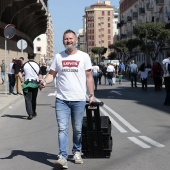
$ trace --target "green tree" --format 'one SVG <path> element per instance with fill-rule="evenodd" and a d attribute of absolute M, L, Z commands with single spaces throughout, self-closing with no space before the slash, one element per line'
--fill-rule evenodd
<path fill-rule="evenodd" d="M 170 30 L 166 29 L 164 23 L 158 23 L 153 22 L 149 23 L 144 23 L 140 25 L 135 26 L 134 29 L 134 33 L 138 39 L 139 39 L 142 41 L 141 50 L 146 56 L 147 58 L 151 58 L 153 61 L 157 60 L 158 56 L 158 54 L 162 52 L 163 48 L 168 41 L 168 40 L 170 36 Z"/>
<path fill-rule="evenodd" d="M 91 50 L 91 52 L 95 54 L 96 55 L 98 55 L 98 62 L 102 61 L 101 60 L 101 56 L 106 53 L 107 49 L 108 48 L 102 47 L 93 47 Z"/>
<path fill-rule="evenodd" d="M 135 57 L 139 51 L 139 46 L 141 45 L 141 41 L 137 39 L 132 39 L 126 40 L 128 39 L 123 39 L 121 40 L 116 42 L 116 43 L 109 45 L 109 48 L 112 49 L 113 49 L 119 54 L 117 58 L 118 58 L 120 61 L 123 55 L 123 59 L 126 64 L 127 62 Z"/>

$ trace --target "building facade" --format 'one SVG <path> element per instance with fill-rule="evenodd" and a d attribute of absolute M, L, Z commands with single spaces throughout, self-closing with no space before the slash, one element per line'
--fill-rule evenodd
<path fill-rule="evenodd" d="M 103 3 L 98 1 L 98 2 L 90 6 L 85 8 L 85 22 L 86 20 L 85 28 L 85 32 L 84 30 L 86 43 L 85 46 L 85 50 L 89 55 L 93 55 L 91 51 L 93 47 L 104 47 L 108 49 L 108 45 L 113 44 L 113 6 L 110 5 L 110 1 L 104 1 Z M 105 58 L 107 58 L 109 51 L 107 50 L 106 54 L 104 54 Z"/>
<path fill-rule="evenodd" d="M 120 39 L 131 39 L 135 38 L 134 34 L 133 33 L 133 27 L 140 24 L 150 22 L 158 22 L 169 23 L 170 21 L 170 1 L 168 0 L 121 0 L 120 3 L 119 17 L 119 21 L 118 25 L 117 25 L 119 29 L 119 33 Z M 151 63 L 153 61 L 145 61 L 147 60 L 144 55 L 145 54 L 140 54 L 136 57 L 136 61 L 138 65 L 139 64 L 142 62 L 149 62 Z M 158 60 L 161 62 L 164 57 L 164 53 L 159 55 Z"/>
<path fill-rule="evenodd" d="M 54 34 L 52 20 L 50 15 L 48 19 L 47 30 L 45 34 L 42 34 L 35 38 L 33 44 L 34 42 L 34 54 L 35 52 L 37 56 L 36 57 L 38 61 L 45 62 L 48 60 L 52 59 L 54 51 Z"/>

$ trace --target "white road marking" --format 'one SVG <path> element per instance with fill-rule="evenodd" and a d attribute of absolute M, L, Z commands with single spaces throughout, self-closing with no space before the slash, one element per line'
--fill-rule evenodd
<path fill-rule="evenodd" d="M 100 110 L 104 115 L 109 117 L 110 119 L 112 124 L 122 133 L 127 133 L 127 131 L 123 128 L 110 116 L 104 109 L 100 108 Z"/>
<path fill-rule="evenodd" d="M 118 91 L 113 91 L 113 90 L 109 92 L 114 93 L 115 93 L 119 95 L 123 95 Z"/>
<path fill-rule="evenodd" d="M 140 138 L 153 145 L 157 147 L 165 147 L 165 145 L 163 145 L 153 140 L 146 136 L 139 136 Z"/>
<path fill-rule="evenodd" d="M 110 108 L 106 105 L 104 103 L 104 106 L 102 107 L 104 107 L 109 111 L 116 117 L 126 126 L 133 132 L 135 133 L 139 133 L 141 132 L 134 127 L 122 117 L 117 113 Z M 96 101 L 101 102 L 99 99 L 95 98 Z"/>
<path fill-rule="evenodd" d="M 56 96 L 56 92 L 52 93 L 49 93 L 48 96 Z"/>
<path fill-rule="evenodd" d="M 129 137 L 127 138 L 136 144 L 143 148 L 151 148 L 151 146 L 150 146 L 136 138 L 137 137 Z"/>

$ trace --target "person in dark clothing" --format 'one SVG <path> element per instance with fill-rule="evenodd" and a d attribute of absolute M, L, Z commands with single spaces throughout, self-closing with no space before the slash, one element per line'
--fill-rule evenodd
<path fill-rule="evenodd" d="M 42 78 L 39 65 L 34 60 L 35 54 L 33 53 L 28 53 L 28 61 L 22 66 L 22 70 L 21 71 L 25 74 L 24 79 L 24 84 L 22 86 L 24 96 L 25 100 L 26 109 L 28 116 L 27 120 L 31 120 L 32 118 L 37 116 L 36 109 L 36 101 L 38 92 L 39 84 L 39 79 Z M 22 75 L 20 71 L 19 74 L 20 79 L 22 79 Z"/>
<path fill-rule="evenodd" d="M 160 91 L 162 87 L 162 80 L 163 70 L 159 62 L 157 61 L 155 61 L 152 68 L 152 74 L 155 87 L 155 91 Z"/>
<path fill-rule="evenodd" d="M 47 67 L 43 61 L 41 68 L 40 66 L 41 73 L 43 77 L 44 79 L 47 73 Z"/>
<path fill-rule="evenodd" d="M 15 76 L 16 86 L 16 94 L 22 95 L 21 91 L 22 91 L 21 85 L 22 83 L 22 79 L 19 78 L 19 73 L 21 70 L 21 68 L 23 64 L 24 58 L 22 57 L 20 57 L 19 60 L 15 60 L 13 66 Z"/>
<path fill-rule="evenodd" d="M 103 70 L 102 68 L 102 72 L 104 77 L 104 82 L 106 85 L 107 77 L 107 65 L 104 65 Z"/>

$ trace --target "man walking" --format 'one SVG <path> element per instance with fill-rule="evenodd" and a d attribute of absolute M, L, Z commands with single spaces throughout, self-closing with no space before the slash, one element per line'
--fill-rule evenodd
<path fill-rule="evenodd" d="M 170 52 L 167 53 L 167 58 L 162 61 L 162 62 L 164 66 L 164 80 L 166 92 L 166 97 L 165 98 L 164 105 L 170 105 Z"/>
<path fill-rule="evenodd" d="M 129 69 L 131 82 L 131 86 L 132 88 L 134 84 L 136 88 L 137 86 L 137 80 L 138 68 L 134 61 L 135 60 L 132 60 L 130 66 L 129 64 Z"/>
<path fill-rule="evenodd" d="M 72 151 L 74 160 L 76 164 L 80 164 L 84 162 L 81 157 L 81 151 L 82 147 L 81 143 L 82 135 L 82 122 L 85 108 L 86 100 L 86 87 L 88 88 L 89 96 L 89 102 L 94 101 L 94 85 L 92 73 L 92 66 L 90 58 L 88 54 L 84 52 L 80 51 L 76 49 L 77 37 L 74 31 L 70 30 L 65 30 L 63 37 L 63 43 L 65 47 L 65 51 L 59 53 L 55 56 L 50 69 L 49 74 L 45 78 L 41 80 L 41 84 L 42 88 L 46 86 L 47 83 L 51 83 L 58 73 L 56 104 L 56 116 L 58 124 L 58 130 L 59 150 L 58 159 L 54 163 L 55 167 L 60 168 L 68 168 L 67 162 L 69 146 L 68 141 L 69 141 L 68 136 L 69 120 L 71 116 L 72 121 L 73 135 L 73 144 Z"/>
<path fill-rule="evenodd" d="M 14 94 L 15 95 L 14 91 L 12 90 L 14 90 L 15 82 L 15 76 L 13 66 L 15 60 L 13 58 L 11 63 L 10 61 L 9 68 L 8 78 L 9 80 L 9 95 Z"/>
<path fill-rule="evenodd" d="M 15 63 L 14 61 L 13 67 L 15 75 L 16 85 L 16 94 L 21 95 L 23 94 L 21 92 L 22 90 L 21 86 L 22 80 L 21 78 L 20 80 L 19 73 L 21 70 L 21 66 L 23 65 L 24 59 L 23 57 L 20 57 L 19 60 L 15 60 Z"/>
<path fill-rule="evenodd" d="M 32 53 L 28 53 L 28 61 L 22 66 L 21 72 L 20 71 L 19 73 L 19 77 L 22 82 L 22 74 L 20 73 L 23 72 L 25 74 L 24 79 L 24 83 L 22 87 L 25 100 L 26 109 L 28 116 L 27 120 L 31 120 L 32 118 L 37 116 L 36 109 L 36 101 L 38 92 L 39 84 L 39 78 L 42 78 L 42 76 L 40 72 L 40 68 L 38 64 L 34 60 L 35 55 L 32 51 Z"/>
<path fill-rule="evenodd" d="M 2 64 L 0 65 L 1 71 L 2 84 L 5 84 L 6 80 L 5 82 L 5 68 L 6 70 L 5 62 L 6 61 L 2 60 Z"/>

